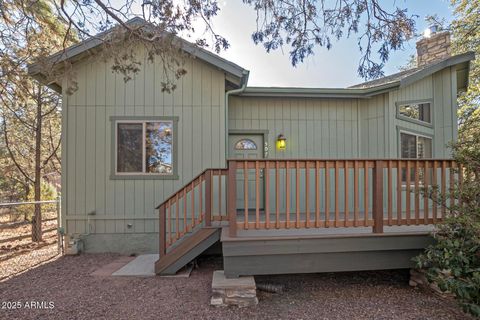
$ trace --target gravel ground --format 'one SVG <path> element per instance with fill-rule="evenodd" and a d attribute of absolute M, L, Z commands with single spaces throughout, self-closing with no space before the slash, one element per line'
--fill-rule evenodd
<path fill-rule="evenodd" d="M 110 254 L 86 254 L 76 257 L 63 257 L 43 265 L 0 283 L 0 319 L 190 319 L 394 319 L 468 319 L 451 301 L 442 299 L 428 292 L 411 288 L 407 285 L 408 273 L 401 271 L 322 274 L 258 277 L 257 281 L 267 282 L 285 285 L 285 293 L 279 294 L 259 293 L 260 304 L 252 308 L 217 308 L 209 306 L 210 290 L 213 270 L 221 268 L 221 260 L 209 258 L 201 261 L 199 269 L 194 270 L 190 278 L 136 278 L 97 277 L 89 275 L 98 268 L 115 260 L 119 256 Z M 49 302 L 53 303 L 53 309 L 25 309 L 27 301 L 31 306 L 33 301 L 49 306 Z M 23 308 L 14 310 L 6 310 L 5 303 L 19 301 Z"/>

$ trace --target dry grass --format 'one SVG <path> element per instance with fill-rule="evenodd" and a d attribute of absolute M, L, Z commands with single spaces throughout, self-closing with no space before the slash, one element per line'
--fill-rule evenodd
<path fill-rule="evenodd" d="M 4 214 L 2 223 L 0 223 L 0 280 L 11 277 L 30 268 L 49 260 L 58 255 L 57 236 L 57 221 L 55 212 L 45 212 L 43 215 L 42 229 L 44 232 L 42 242 L 32 242 L 31 237 L 31 223 L 22 219 L 9 217 L 7 221 Z"/>

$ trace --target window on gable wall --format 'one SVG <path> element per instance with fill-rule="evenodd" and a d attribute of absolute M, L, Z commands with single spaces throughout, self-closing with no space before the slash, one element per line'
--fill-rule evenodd
<path fill-rule="evenodd" d="M 173 161 L 173 121 L 165 121 L 118 121 L 116 125 L 116 170 L 117 174 L 149 174 L 170 175 L 174 174 Z"/>
<path fill-rule="evenodd" d="M 432 124 L 431 109 L 431 102 L 425 102 L 424 103 L 420 103 L 398 104 L 397 108 L 398 115 L 401 117 L 408 118 L 417 121 L 423 122 L 428 124 Z"/>
<path fill-rule="evenodd" d="M 432 158 L 432 139 L 428 137 L 417 135 L 412 133 L 400 132 L 400 153 L 401 158 L 413 159 L 417 159 Z M 407 173 L 406 168 L 402 168 L 402 182 L 406 182 L 407 178 Z M 410 177 L 410 182 L 413 182 L 415 179 L 415 173 L 414 168 L 411 168 Z M 423 181 L 423 175 L 424 177 L 423 169 L 420 168 L 419 175 L 421 181 Z"/>

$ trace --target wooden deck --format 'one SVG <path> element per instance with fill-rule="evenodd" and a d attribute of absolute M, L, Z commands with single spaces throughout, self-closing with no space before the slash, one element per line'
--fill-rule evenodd
<path fill-rule="evenodd" d="M 229 160 L 227 169 L 208 169 L 175 193 L 159 206 L 160 218 L 160 258 L 157 264 L 161 270 L 172 270 L 201 253 L 211 233 L 197 230 L 212 228 L 222 229 L 220 240 L 222 244 L 225 274 L 229 277 L 244 275 L 302 272 L 321 272 L 407 268 L 412 266 L 412 258 L 434 241 L 430 235 L 434 224 L 445 218 L 450 206 L 460 202 L 447 194 L 456 183 L 462 183 L 460 170 L 452 160 L 304 160 Z M 423 197 L 422 192 L 428 188 L 434 191 L 433 198 Z M 177 248 L 190 248 L 188 255 Z M 173 260 L 177 261 L 174 268 L 170 268 Z"/>
<path fill-rule="evenodd" d="M 239 232 L 239 236 L 233 238 L 229 236 L 226 228 L 223 229 L 221 238 L 223 254 L 224 269 L 226 276 L 232 278 L 247 275 L 301 273 L 334 272 L 411 268 L 415 265 L 411 259 L 422 252 L 425 247 L 433 243 L 433 239 L 425 227 L 413 227 L 407 232 L 393 226 L 391 231 L 380 234 L 371 233 L 371 230 L 359 230 L 355 233 L 349 228 L 327 229 L 335 232 L 313 232 L 319 230 L 283 230 L 273 236 L 269 231 L 250 230 Z"/>

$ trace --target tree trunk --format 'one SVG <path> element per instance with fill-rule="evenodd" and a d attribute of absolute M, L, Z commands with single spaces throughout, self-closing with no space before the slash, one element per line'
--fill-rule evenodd
<path fill-rule="evenodd" d="M 34 189 L 34 199 L 36 202 L 41 200 L 41 146 L 42 124 L 42 113 L 41 92 L 41 88 L 38 88 L 37 107 L 37 111 L 35 133 L 35 166 Z M 42 228 L 41 205 L 37 203 L 35 205 L 34 216 L 32 222 L 32 241 L 37 242 L 42 241 Z"/>
<path fill-rule="evenodd" d="M 24 185 L 25 193 L 24 200 L 25 202 L 29 201 L 29 196 L 28 198 L 30 191 L 30 182 L 27 180 L 26 179 Z M 27 221 L 29 217 L 28 210 L 25 210 L 24 213 L 24 221 Z"/>

